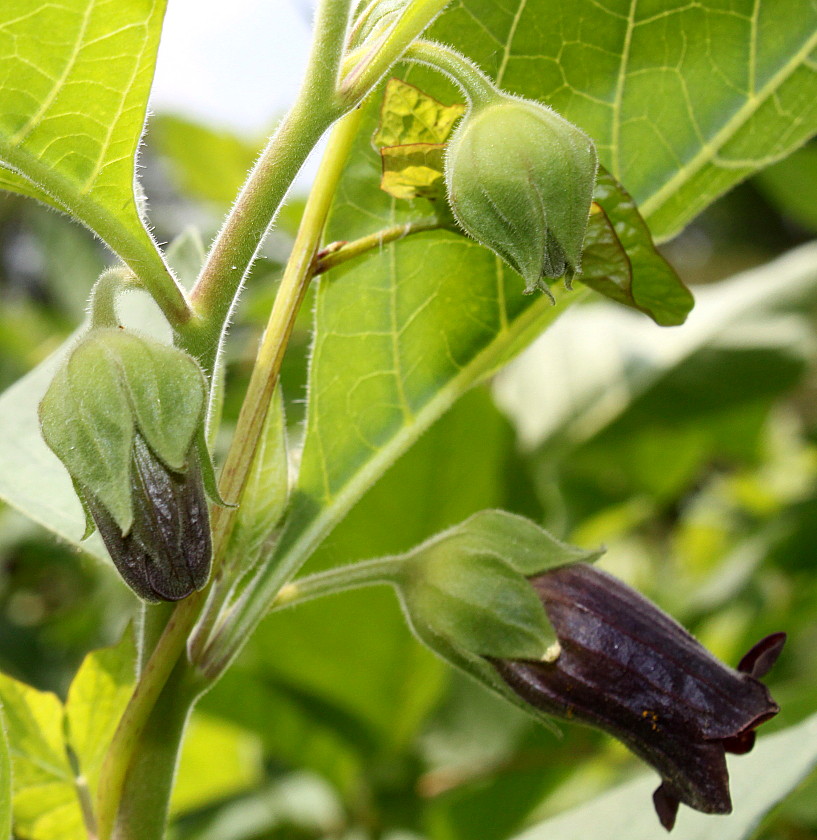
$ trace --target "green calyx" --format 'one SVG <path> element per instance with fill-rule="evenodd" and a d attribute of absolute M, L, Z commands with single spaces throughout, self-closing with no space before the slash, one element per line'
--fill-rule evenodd
<path fill-rule="evenodd" d="M 451 136 L 445 162 L 445 176 L 449 202 L 455 218 L 464 231 L 497 254 L 524 277 L 527 294 L 537 288 L 548 291 L 543 278 L 555 278 L 580 272 L 582 248 L 591 206 L 598 160 L 592 141 L 584 132 L 544 105 L 497 92 L 495 96 L 476 100 Z"/>
<path fill-rule="evenodd" d="M 86 504 L 89 495 L 109 513 L 123 535 L 129 531 L 134 520 L 131 478 L 135 434 L 139 435 L 160 462 L 173 472 L 184 472 L 197 431 L 203 422 L 207 387 L 203 374 L 195 361 L 181 350 L 116 328 L 93 329 L 78 343 L 57 373 L 41 403 L 39 412 L 43 437 L 51 449 L 64 464 Z"/>
<path fill-rule="evenodd" d="M 400 595 L 413 625 L 422 638 L 440 638 L 467 654 L 487 657 L 537 660 L 542 658 L 555 638 L 541 603 L 526 578 L 501 559 L 486 553 L 461 552 L 458 546 L 442 543 L 409 557 L 404 561 L 399 582 Z"/>

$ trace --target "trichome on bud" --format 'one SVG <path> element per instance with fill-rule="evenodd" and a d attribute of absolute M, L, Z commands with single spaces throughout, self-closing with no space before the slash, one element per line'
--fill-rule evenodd
<path fill-rule="evenodd" d="M 660 821 L 668 831 L 673 827 L 680 802 L 710 815 L 732 811 L 725 753 L 746 753 L 754 746 L 754 729 L 780 711 L 760 679 L 773 665 L 786 639 L 782 632 L 767 637 L 752 648 L 734 671 L 717 660 L 675 621 L 635 591 L 596 568 L 580 563 L 547 571 L 530 579 L 559 638 L 558 654 L 541 661 L 491 659 L 498 673 L 517 695 L 540 711 L 582 722 L 609 732 L 657 770 L 663 781 L 652 798 Z"/>

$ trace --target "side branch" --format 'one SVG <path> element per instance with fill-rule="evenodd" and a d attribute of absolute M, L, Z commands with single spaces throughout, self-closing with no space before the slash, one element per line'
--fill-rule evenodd
<path fill-rule="evenodd" d="M 436 218 L 429 218 L 389 227 L 352 241 L 332 243 L 318 253 L 314 273 L 318 275 L 359 256 L 388 244 L 405 238 L 416 233 L 447 228 L 447 224 Z"/>

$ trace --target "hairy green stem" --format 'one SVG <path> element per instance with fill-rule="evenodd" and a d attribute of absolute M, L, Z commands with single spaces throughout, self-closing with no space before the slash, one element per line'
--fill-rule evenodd
<path fill-rule="evenodd" d="M 222 473 L 221 486 L 225 497 L 231 501 L 239 501 L 254 458 L 274 389 L 277 383 L 284 354 L 301 303 L 314 273 L 316 255 L 319 248 L 325 222 L 350 150 L 359 130 L 363 111 L 356 109 L 344 117 L 334 129 L 306 205 L 299 230 L 277 294 L 236 427 L 235 438 L 242 445 L 231 448 Z M 235 518 L 236 509 L 218 509 L 213 518 L 214 541 L 221 546 L 227 545 Z M 204 651 L 210 629 L 215 626 L 216 616 L 210 614 L 203 616 L 201 626 L 190 645 L 191 661 L 198 662 L 207 657 Z M 212 602 L 214 610 L 220 605 L 220 599 L 214 598 Z M 230 581 L 219 580 L 219 585 L 230 586 Z M 218 575 L 218 564 L 213 565 Z"/>
<path fill-rule="evenodd" d="M 417 40 L 406 49 L 404 56 L 405 60 L 424 64 L 442 73 L 452 80 L 462 91 L 467 98 L 471 106 L 478 106 L 490 103 L 499 94 L 499 90 L 485 73 L 472 61 L 460 53 L 440 43 L 424 40 Z"/>
<path fill-rule="evenodd" d="M 317 13 L 316 24 L 305 76 L 296 102 L 277 128 L 249 176 L 223 226 L 213 244 L 190 296 L 191 303 L 199 321 L 195 328 L 181 332 L 183 346 L 199 358 L 206 369 L 212 370 L 219 345 L 240 290 L 265 236 L 297 173 L 321 136 L 348 108 L 337 95 L 339 71 L 352 0 L 322 0 Z"/>
<path fill-rule="evenodd" d="M 274 611 L 302 604 L 317 598 L 365 586 L 389 584 L 394 585 L 402 564 L 398 558 L 387 557 L 355 563 L 305 577 L 287 584 L 280 589 L 269 610 Z"/>
<path fill-rule="evenodd" d="M 129 268 L 120 265 L 105 269 L 96 281 L 92 290 L 89 305 L 90 322 L 92 327 L 116 327 L 119 323 L 115 308 L 116 299 L 123 290 L 141 286 L 140 282 Z"/>
<path fill-rule="evenodd" d="M 122 716 L 103 760 L 97 797 L 97 817 L 100 840 L 106 840 L 110 837 L 135 749 L 157 701 L 185 646 L 186 640 L 195 622 L 205 598 L 205 592 L 195 593 L 179 603 L 173 611 L 169 620 L 151 655 L 142 669 L 134 691 Z"/>
<path fill-rule="evenodd" d="M 416 233 L 435 230 L 447 227 L 446 223 L 435 217 L 392 226 L 352 241 L 335 243 L 329 245 L 318 254 L 314 274 L 318 275 L 359 256 L 390 243 L 400 240 Z"/>

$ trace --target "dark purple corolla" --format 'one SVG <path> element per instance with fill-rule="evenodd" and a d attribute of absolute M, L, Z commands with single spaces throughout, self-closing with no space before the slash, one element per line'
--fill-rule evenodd
<path fill-rule="evenodd" d="M 786 641 L 783 632 L 766 637 L 748 652 L 734 671 L 717 660 L 674 620 L 628 586 L 592 566 L 580 563 L 556 568 L 531 579 L 558 637 L 560 650 L 552 661 L 493 660 L 498 673 L 519 696 L 542 711 L 589 724 L 611 733 L 657 770 L 663 780 L 653 797 L 660 821 L 668 831 L 673 827 L 680 802 L 711 815 L 730 813 L 731 807 L 725 752 L 744 754 L 753 748 L 755 728 L 780 711 L 760 679 L 772 666 Z"/>

